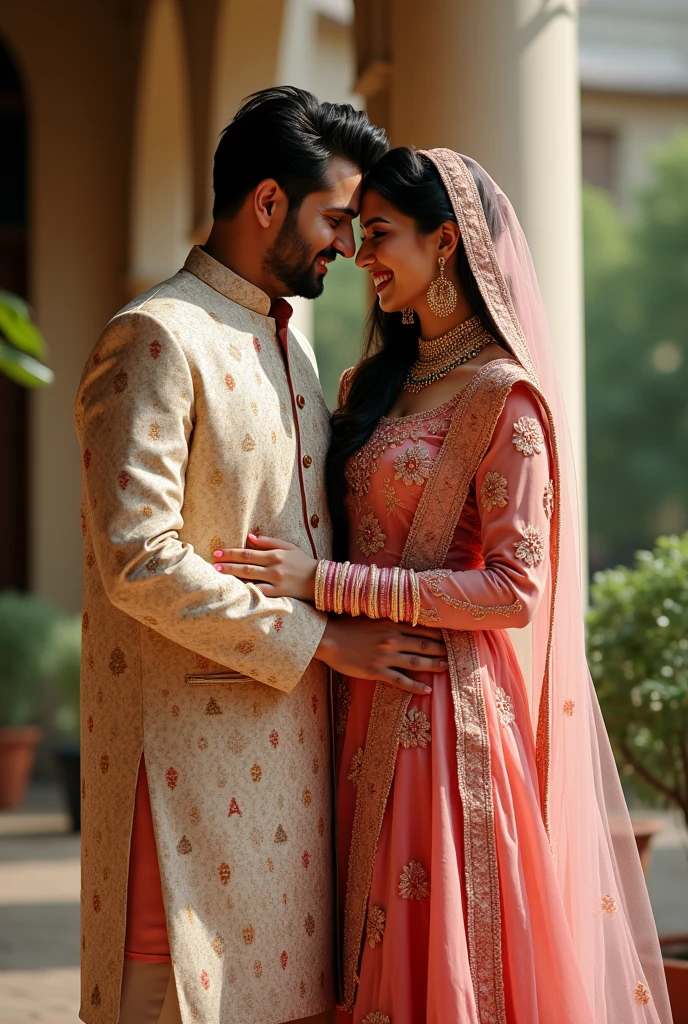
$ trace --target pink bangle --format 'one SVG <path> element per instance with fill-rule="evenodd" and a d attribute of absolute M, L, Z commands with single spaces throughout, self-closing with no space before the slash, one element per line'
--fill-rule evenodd
<path fill-rule="evenodd" d="M 334 598 L 334 585 L 337 563 L 331 561 L 328 562 L 325 586 L 325 605 L 326 611 L 330 612 L 333 610 Z"/>

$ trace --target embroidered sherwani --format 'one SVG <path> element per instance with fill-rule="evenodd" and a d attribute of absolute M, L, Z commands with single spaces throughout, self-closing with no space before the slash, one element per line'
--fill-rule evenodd
<path fill-rule="evenodd" d="M 82 525 L 85 545 L 82 696 L 83 845 L 81 1018 L 89 1024 L 117 1022 L 124 944 L 130 835 L 139 763 L 145 756 L 172 958 L 183 1022 L 267 1024 L 318 1013 L 333 1004 L 331 808 L 328 677 L 325 665 L 312 659 L 324 629 L 325 617 L 297 600 L 265 598 L 254 586 L 218 574 L 211 563 L 214 549 L 243 545 L 250 530 L 285 538 L 320 557 L 328 555 L 331 537 L 322 479 L 329 425 L 312 351 L 305 338 L 289 328 L 277 332 L 268 297 L 195 247 L 178 275 L 132 302 L 111 320 L 88 361 L 77 397 L 76 418 L 83 459 Z"/>

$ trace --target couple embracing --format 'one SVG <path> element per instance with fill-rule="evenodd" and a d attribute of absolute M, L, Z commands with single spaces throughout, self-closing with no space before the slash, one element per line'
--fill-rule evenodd
<path fill-rule="evenodd" d="M 90 1024 L 262 1024 L 306 1020 L 341 1024 L 666 1024 L 671 1020 L 654 925 L 616 771 L 586 666 L 580 607 L 574 477 L 544 311 L 526 242 L 509 201 L 477 163 L 448 150 L 392 149 L 364 114 L 290 87 L 251 96 L 224 132 L 214 159 L 214 224 L 206 245 L 193 248 L 179 274 L 130 303 L 110 321 L 87 363 L 75 407 L 83 461 L 82 525 L 84 534 L 82 1019 Z M 332 418 L 321 396 L 313 349 L 291 323 L 287 296 L 318 297 L 331 260 L 354 257 L 377 291 L 362 361 L 344 374 Z M 525 630 L 521 668 L 508 631 Z M 357 252 L 351 221 L 360 214 L 362 238 Z"/>

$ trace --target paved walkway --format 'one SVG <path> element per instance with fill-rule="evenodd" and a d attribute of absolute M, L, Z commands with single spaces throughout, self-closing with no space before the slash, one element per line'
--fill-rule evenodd
<path fill-rule="evenodd" d="M 26 811 L 12 815 L 0 812 L 0 1019 L 3 1024 L 77 1024 L 79 993 L 79 837 L 66 832 L 67 823 L 56 789 L 33 789 Z M 655 839 L 649 878 L 649 888 L 660 933 L 688 932 L 688 836 L 674 815 L 664 814 L 665 832 Z"/>

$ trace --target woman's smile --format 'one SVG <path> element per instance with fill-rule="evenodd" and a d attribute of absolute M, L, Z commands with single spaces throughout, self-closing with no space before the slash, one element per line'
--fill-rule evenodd
<path fill-rule="evenodd" d="M 388 285 L 393 280 L 394 276 L 391 271 L 380 271 L 382 272 L 373 273 L 373 281 L 376 293 L 379 295 Z"/>

